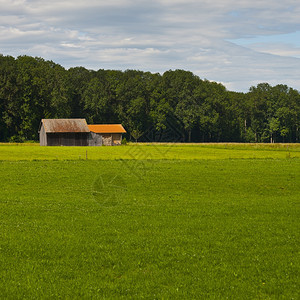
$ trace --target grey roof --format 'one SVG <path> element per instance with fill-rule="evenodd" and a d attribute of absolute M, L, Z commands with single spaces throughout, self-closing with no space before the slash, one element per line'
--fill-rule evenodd
<path fill-rule="evenodd" d="M 78 133 L 82 132 L 83 133 L 89 133 L 90 131 L 88 127 L 85 119 L 42 119 L 41 122 L 41 126 L 43 123 L 45 130 L 46 133 L 65 133 L 69 132 Z"/>

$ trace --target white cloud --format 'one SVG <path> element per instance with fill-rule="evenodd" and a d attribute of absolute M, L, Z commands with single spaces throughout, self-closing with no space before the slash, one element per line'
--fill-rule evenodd
<path fill-rule="evenodd" d="M 68 67 L 81 65 L 90 68 L 126 69 L 130 68 L 161 73 L 166 70 L 180 68 L 192 71 L 202 78 L 223 82 L 229 89 L 246 90 L 254 83 L 264 82 L 275 83 L 285 83 L 300 90 L 300 71 L 299 46 L 294 39 L 282 42 L 280 35 L 300 31 L 300 4 L 298 0 L 239 0 L 155 0 L 151 1 L 141 0 L 67 0 L 63 1 L 21 0 L 0 0 L 0 53 L 17 56 L 25 54 L 44 57 Z M 250 42 L 257 37 L 262 39 L 258 42 Z M 249 42 L 239 43 L 242 38 Z"/>
<path fill-rule="evenodd" d="M 276 43 L 262 43 L 260 44 L 252 44 L 248 45 L 248 48 L 255 50 L 257 52 L 259 52 L 271 54 L 278 56 L 287 57 L 292 57 L 299 58 L 300 60 L 300 47 L 297 47 L 293 45 Z"/>

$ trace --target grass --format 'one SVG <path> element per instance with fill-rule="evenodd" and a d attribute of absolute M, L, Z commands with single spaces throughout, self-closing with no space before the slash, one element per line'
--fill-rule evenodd
<path fill-rule="evenodd" d="M 8 160 L 12 161 L 25 160 L 77 160 L 81 159 L 104 160 L 129 159 L 147 160 L 150 159 L 177 159 L 181 160 L 202 159 L 226 159 L 230 158 L 234 159 L 239 158 L 247 159 L 267 158 L 300 158 L 300 144 L 236 144 L 232 143 L 224 144 L 140 144 L 130 144 L 126 146 L 114 147 L 41 147 L 37 144 L 0 144 L 0 160 Z"/>
<path fill-rule="evenodd" d="M 41 147 L 0 146 L 0 227 L 0 294 L 2 298 L 15 299 L 47 298 L 100 299 L 294 299 L 299 299 L 299 239 L 300 159 L 291 157 L 298 157 L 299 150 L 297 146 L 286 156 L 286 148 L 279 146 L 274 149 L 257 146 L 230 145 L 177 146 L 161 145 L 156 146 L 140 145 L 141 149 L 150 149 L 148 153 L 154 153 L 150 159 L 146 159 L 145 154 L 138 156 L 126 152 L 131 146 L 90 148 L 92 159 L 84 160 L 77 157 L 79 151 L 86 151 L 78 147 Z M 2 152 L 3 147 L 10 147 L 14 159 Z M 61 151 L 63 158 L 55 160 L 54 151 Z"/>

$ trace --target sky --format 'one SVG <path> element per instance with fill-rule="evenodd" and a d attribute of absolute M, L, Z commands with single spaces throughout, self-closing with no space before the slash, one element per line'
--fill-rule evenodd
<path fill-rule="evenodd" d="M 0 0 L 0 54 L 13 56 L 26 55 L 41 57 L 47 60 L 51 60 L 67 68 L 79 66 L 94 70 L 103 69 L 125 70 L 130 69 L 162 73 L 168 70 L 181 69 L 191 71 L 201 78 L 222 83 L 228 90 L 246 92 L 258 83 L 267 82 L 272 85 L 285 84 L 300 91 L 300 0 L 123 0 Z"/>

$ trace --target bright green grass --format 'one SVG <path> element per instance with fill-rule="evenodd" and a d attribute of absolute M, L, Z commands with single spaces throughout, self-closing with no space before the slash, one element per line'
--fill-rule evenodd
<path fill-rule="evenodd" d="M 283 159 L 138 160 L 36 161 L 1 161 L 0 166 L 0 293 L 2 298 L 17 299 L 120 299 L 299 299 L 299 245 L 300 159 Z M 204 151 L 203 157 L 209 157 L 209 151 L 197 148 L 180 146 L 171 149 L 183 159 L 184 154 L 178 153 L 173 149 L 187 149 L 187 156 L 195 158 L 197 150 Z M 112 158 L 108 151 L 121 152 L 128 147 L 102 147 L 97 149 Z M 71 153 L 76 157 L 81 149 L 57 148 L 69 158 Z M 22 156 L 26 159 L 39 159 L 39 151 Z M 261 157 L 259 153 L 268 151 L 259 149 L 249 156 Z M 220 148 L 222 156 L 229 159 L 228 150 Z M 116 175 L 120 176 L 109 187 L 108 182 Z M 284 150 L 275 150 L 274 156 L 281 154 L 286 155 Z M 55 148 L 37 147 L 35 149 L 48 149 L 55 152 Z M 47 159 L 56 157 L 44 152 Z M 299 148 L 292 155 L 298 155 Z"/>
<path fill-rule="evenodd" d="M 126 146 L 112 147 L 42 147 L 37 144 L 0 144 L 0 160 L 9 160 L 13 161 L 24 160 L 76 160 L 83 159 L 104 160 L 127 159 L 137 159 L 141 160 L 156 159 L 183 159 L 187 160 L 194 159 L 214 159 L 243 158 L 300 158 L 300 144 L 236 144 L 230 143 L 228 144 L 164 144 L 160 145 L 154 144 L 131 144 Z"/>

